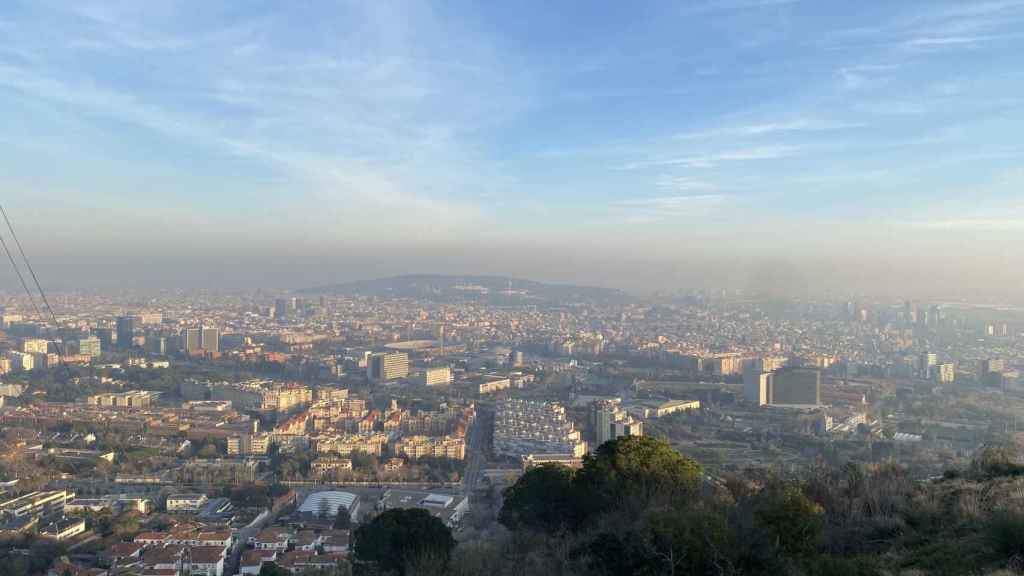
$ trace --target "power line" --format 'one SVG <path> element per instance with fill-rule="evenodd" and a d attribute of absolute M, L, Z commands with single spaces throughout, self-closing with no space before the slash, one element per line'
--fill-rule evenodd
<path fill-rule="evenodd" d="M 0 243 L 8 257 L 17 276 L 26 293 L 37 316 L 42 319 L 43 316 L 34 299 L 33 295 L 26 282 L 15 260 L 4 239 L 2 234 L 0 234 Z"/>
<path fill-rule="evenodd" d="M 63 363 L 64 350 L 63 337 L 60 332 L 58 321 L 50 305 L 43 289 L 18 238 L 8 217 L 1 204 L 0 211 L 14 241 L 39 293 L 45 307 L 49 313 L 51 319 L 58 336 L 57 349 L 59 360 Z M 8 249 L 8 257 L 12 256 Z"/>

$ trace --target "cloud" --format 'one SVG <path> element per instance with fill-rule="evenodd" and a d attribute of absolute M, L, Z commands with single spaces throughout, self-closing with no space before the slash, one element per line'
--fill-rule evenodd
<path fill-rule="evenodd" d="M 727 194 L 713 194 L 677 195 L 620 200 L 612 202 L 608 205 L 608 209 L 614 214 L 616 218 L 628 224 L 648 224 L 672 218 L 703 215 L 724 203 L 730 198 Z M 610 220 L 604 223 L 610 225 L 615 221 Z"/>
<path fill-rule="evenodd" d="M 897 221 L 897 225 L 918 229 L 931 230 L 966 231 L 1009 231 L 1024 230 L 1024 217 L 1017 218 L 960 218 L 925 220 L 915 220 Z"/>
<path fill-rule="evenodd" d="M 718 190 L 718 186 L 711 183 L 682 176 L 674 176 L 665 174 L 656 179 L 655 183 L 655 187 L 662 190 L 678 192 Z"/>
<path fill-rule="evenodd" d="M 925 36 L 910 39 L 904 42 L 904 46 L 911 48 L 918 48 L 925 49 L 969 46 L 975 46 L 981 43 L 1008 37 L 1006 36 Z"/>
<path fill-rule="evenodd" d="M 718 12 L 739 11 L 753 10 L 783 7 L 798 4 L 802 0 L 712 0 L 701 2 L 694 2 L 685 6 L 682 13 L 693 14 L 698 14 Z"/>
<path fill-rule="evenodd" d="M 480 215 L 479 189 L 503 178 L 480 161 L 473 147 L 464 143 L 464 136 L 488 127 L 517 112 L 523 101 L 522 72 L 506 72 L 483 40 L 469 33 L 451 35 L 446 21 L 427 13 L 392 12 L 380 6 L 352 7 L 353 13 L 332 24 L 347 29 L 327 43 L 318 36 L 290 38 L 291 22 L 300 12 L 257 13 L 242 21 L 206 19 L 193 30 L 177 16 L 175 3 L 138 4 L 39 4 L 40 17 L 21 20 L 0 49 L 0 84 L 31 102 L 43 102 L 65 112 L 103 138 L 118 139 L 127 124 L 171 143 L 170 150 L 246 159 L 291 178 L 297 185 L 294 194 L 334 200 L 332 206 L 391 209 L 397 220 L 432 219 L 440 228 L 476 220 Z M 33 61 L 2 60 L 4 53 L 36 55 Z M 145 53 L 146 66 L 136 67 L 137 53 Z M 409 17 L 418 22 L 414 31 L 406 28 Z M 116 76 L 105 72 L 110 66 L 121 71 Z M 353 225 L 378 233 L 357 221 Z"/>

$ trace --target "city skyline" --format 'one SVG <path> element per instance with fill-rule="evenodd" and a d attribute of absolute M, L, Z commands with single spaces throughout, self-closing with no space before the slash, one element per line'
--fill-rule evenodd
<path fill-rule="evenodd" d="M 1024 1 L 866 3 L 855 7 L 785 0 L 721 0 L 678 4 L 481 6 L 468 3 L 213 7 L 180 1 L 137 4 L 31 2 L 0 7 L 0 99 L 9 119 L 0 129 L 3 200 L 45 284 L 57 288 L 135 286 L 296 288 L 410 272 L 505 274 L 538 280 L 607 286 L 638 292 L 695 287 L 767 288 L 783 293 L 843 290 L 878 294 L 1017 301 L 1024 263 L 1015 249 L 1024 229 L 1018 126 L 1024 124 L 1024 102 L 1015 56 L 1023 50 Z M 10 290 L 18 285 L 9 269 L 0 280 Z"/>

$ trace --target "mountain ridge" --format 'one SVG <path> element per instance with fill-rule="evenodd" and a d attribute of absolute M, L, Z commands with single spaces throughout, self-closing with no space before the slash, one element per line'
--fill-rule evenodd
<path fill-rule="evenodd" d="M 570 284 L 549 283 L 498 275 L 416 274 L 406 274 L 372 279 L 330 284 L 309 288 L 301 291 L 307 293 L 336 294 L 356 294 L 402 296 L 428 298 L 447 297 L 469 299 L 489 299 L 496 300 L 512 298 L 549 301 L 578 300 L 624 300 L 629 298 L 625 292 L 617 289 Z"/>

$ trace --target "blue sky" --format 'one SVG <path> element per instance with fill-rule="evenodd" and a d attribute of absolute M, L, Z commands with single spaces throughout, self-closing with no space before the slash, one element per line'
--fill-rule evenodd
<path fill-rule="evenodd" d="M 123 250 L 125 258 L 204 252 L 213 260 L 258 251 L 317 255 L 341 269 L 353 264 L 336 253 L 387 252 L 396 270 L 380 265 L 365 271 L 387 273 L 413 266 L 458 271 L 499 271 L 552 279 L 575 276 L 604 262 L 647 262 L 648 280 L 681 263 L 681 250 L 725 258 L 787 254 L 792 260 L 893 257 L 940 266 L 945 258 L 983 260 L 994 269 L 1018 263 L 1014 247 L 1024 234 L 1024 65 L 1024 0 L 838 2 L 782 0 L 718 0 L 652 3 L 538 2 L 66 2 L 34 0 L 0 5 L 0 144 L 0 189 L 43 259 Z M 490 258 L 509 249 L 543 256 L 505 259 L 510 270 L 499 270 Z M 587 279 L 615 285 L 615 275 L 591 273 Z"/>

